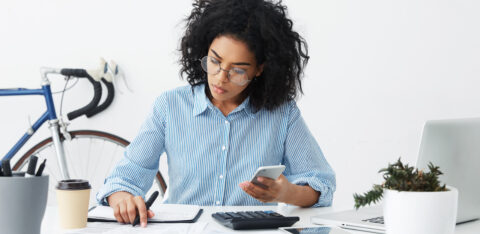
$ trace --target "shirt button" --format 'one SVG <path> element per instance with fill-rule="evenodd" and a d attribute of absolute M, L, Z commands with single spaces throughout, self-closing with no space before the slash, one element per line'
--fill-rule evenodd
<path fill-rule="evenodd" d="M 224 146 L 222 146 L 222 150 L 225 151 L 226 147 Z"/>
<path fill-rule="evenodd" d="M 225 124 L 229 124 L 229 121 L 225 120 Z"/>
<path fill-rule="evenodd" d="M 216 201 L 216 204 L 219 205 L 220 203 L 220 201 Z"/>
<path fill-rule="evenodd" d="M 219 178 L 222 179 L 223 179 L 223 175 L 220 175 Z"/>

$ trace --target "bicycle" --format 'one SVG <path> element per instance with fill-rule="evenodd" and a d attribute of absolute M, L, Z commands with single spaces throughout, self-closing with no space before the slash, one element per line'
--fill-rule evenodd
<path fill-rule="evenodd" d="M 114 96 L 114 87 L 112 81 L 118 73 L 118 66 L 111 71 L 107 63 L 103 65 L 103 73 L 100 69 L 100 74 L 92 75 L 84 69 L 75 69 L 65 68 L 61 69 L 41 68 L 41 89 L 27 89 L 23 88 L 7 89 L 0 89 L 0 96 L 40 95 L 45 98 L 46 110 L 1 160 L 11 160 L 31 137 L 47 121 L 50 129 L 51 137 L 45 139 L 36 144 L 24 153 L 16 162 L 11 164 L 14 171 L 25 171 L 31 155 L 36 155 L 39 162 L 48 159 L 46 164 L 45 171 L 49 176 L 49 185 L 48 204 L 56 204 L 55 186 L 59 180 L 75 178 L 88 179 L 92 187 L 89 206 L 95 205 L 95 195 L 114 165 L 123 155 L 124 148 L 130 143 L 126 140 L 111 133 L 93 130 L 83 130 L 67 131 L 68 123 L 62 120 L 63 94 L 75 85 L 80 78 L 85 78 L 92 84 L 94 92 L 92 100 L 85 106 L 67 114 L 68 120 L 73 120 L 83 115 L 91 117 L 106 109 L 112 103 Z M 60 109 L 60 118 L 57 118 L 57 113 L 55 106 L 48 76 L 54 74 L 60 74 L 67 78 L 62 94 Z M 167 186 L 159 170 L 155 177 L 154 187 L 164 195 Z M 102 84 L 106 87 L 107 97 L 103 103 L 99 105 L 102 94 Z M 67 89 L 68 81 L 73 78 L 77 78 L 76 82 Z M 105 165 L 106 161 L 112 164 L 108 167 L 99 167 L 99 165 Z"/>

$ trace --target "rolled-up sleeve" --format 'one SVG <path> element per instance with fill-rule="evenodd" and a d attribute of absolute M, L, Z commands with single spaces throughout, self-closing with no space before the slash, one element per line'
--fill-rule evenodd
<path fill-rule="evenodd" d="M 106 199 L 110 194 L 120 191 L 125 191 L 130 193 L 135 196 L 140 196 L 144 197 L 146 193 L 152 185 L 155 175 L 158 170 L 159 159 L 165 148 L 165 135 L 167 118 L 166 117 L 167 106 L 166 95 L 161 95 L 155 101 L 152 110 L 140 129 L 139 133 L 125 150 L 124 157 L 120 160 L 111 173 L 105 180 L 103 187 L 99 191 L 96 196 L 98 203 L 102 205 L 108 205 Z"/>
<path fill-rule="evenodd" d="M 306 125 L 295 102 L 291 101 L 288 116 L 288 123 L 285 144 L 284 164 L 286 167 L 284 174 L 291 183 L 299 185 L 308 185 L 316 191 L 320 192 L 320 196 L 317 202 L 311 207 L 331 206 L 336 186 L 335 174 L 328 162 L 326 160 L 318 144 Z"/>

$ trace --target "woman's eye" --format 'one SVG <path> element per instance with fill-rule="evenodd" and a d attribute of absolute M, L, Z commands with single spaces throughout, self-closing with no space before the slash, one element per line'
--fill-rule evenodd
<path fill-rule="evenodd" d="M 233 72 L 236 72 L 234 73 L 241 75 L 243 75 L 247 72 L 243 69 L 239 68 L 232 68 Z"/>
<path fill-rule="evenodd" d="M 220 63 L 217 59 L 210 57 L 210 62 L 215 64 L 219 64 Z"/>

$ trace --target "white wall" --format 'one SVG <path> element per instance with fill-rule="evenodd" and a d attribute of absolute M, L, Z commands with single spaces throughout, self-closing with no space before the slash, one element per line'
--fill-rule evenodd
<path fill-rule="evenodd" d="M 304 95 L 298 100 L 303 116 L 337 174 L 338 187 L 335 197 L 335 204 L 349 207 L 353 205 L 352 193 L 365 191 L 375 182 L 379 182 L 378 169 L 401 156 L 410 163 L 415 163 L 423 125 L 427 119 L 454 118 L 480 116 L 480 96 L 478 92 L 480 85 L 480 16 L 480 2 L 472 0 L 404 0 L 400 1 L 380 0 L 332 0 L 328 1 L 308 0 L 285 0 L 296 28 L 308 40 L 311 58 L 304 81 Z M 131 140 L 136 134 L 155 96 L 166 90 L 185 84 L 178 76 L 178 43 L 183 27 L 182 20 L 190 10 L 190 1 L 95 1 L 91 0 L 77 1 L 53 0 L 34 1 L 4 0 L 0 2 L 0 87 L 37 87 L 39 83 L 39 66 L 95 68 L 99 56 L 115 60 L 123 67 L 134 93 L 127 93 L 122 83 L 119 88 L 126 93 L 119 94 L 110 108 L 93 119 L 80 118 L 72 123 L 71 129 L 93 128 L 112 132 Z M 28 126 L 27 114 L 23 108 L 28 108 L 32 120 L 37 118 L 44 106 L 43 99 L 36 97 L 1 97 L 0 102 L 0 155 L 4 155 Z M 66 109 L 71 110 L 88 102 L 91 94 L 89 85 L 81 81 L 66 97 Z M 48 132 L 44 126 L 33 139 L 38 140 L 46 136 Z M 53 90 L 62 88 L 63 81 L 53 80 Z"/>

